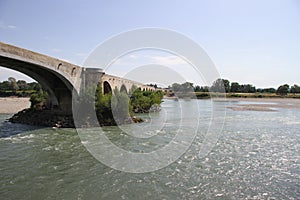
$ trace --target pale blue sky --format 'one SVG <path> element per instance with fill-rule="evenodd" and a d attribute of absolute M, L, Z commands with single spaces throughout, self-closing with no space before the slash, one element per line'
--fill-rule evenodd
<path fill-rule="evenodd" d="M 251 83 L 259 87 L 276 87 L 283 83 L 294 84 L 300 84 L 300 0 L 251 0 L 247 1 L 235 0 L 189 1 L 163 0 L 141 1 L 135 0 L 121 1 L 54 0 L 50 1 L 38 0 L 28 0 L 24 1 L 14 0 L 0 0 L 0 41 L 66 60 L 79 65 L 83 63 L 85 57 L 100 43 L 110 37 L 124 31 L 145 27 L 157 27 L 170 29 L 181 33 L 191 38 L 204 48 L 214 62 L 222 77 L 242 83 Z M 21 77 L 0 67 L 0 81 L 10 76 Z"/>

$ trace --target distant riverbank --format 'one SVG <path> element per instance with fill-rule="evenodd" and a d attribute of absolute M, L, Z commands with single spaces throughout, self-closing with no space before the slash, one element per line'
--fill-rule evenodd
<path fill-rule="evenodd" d="M 267 99 L 300 99 L 300 94 L 298 93 L 296 94 L 290 93 L 286 95 L 281 95 L 274 93 L 229 93 L 209 92 L 186 92 L 188 93 L 182 92 L 175 92 L 177 93 L 173 93 L 165 94 L 164 98 L 171 99 L 179 99 L 177 98 L 184 99 L 201 99 L 220 98 L 247 98 Z"/>
<path fill-rule="evenodd" d="M 0 98 L 0 114 L 14 114 L 22 110 L 30 107 L 30 103 L 29 98 L 25 98 L 9 97 L 2 97 L 4 98 Z"/>

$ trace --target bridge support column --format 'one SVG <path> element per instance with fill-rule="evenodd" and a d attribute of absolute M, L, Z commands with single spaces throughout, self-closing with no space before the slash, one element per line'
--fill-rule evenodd
<path fill-rule="evenodd" d="M 82 87 L 83 91 L 94 84 L 98 84 L 101 79 L 101 77 L 105 74 L 102 69 L 96 68 L 84 68 L 83 70 L 82 83 Z"/>

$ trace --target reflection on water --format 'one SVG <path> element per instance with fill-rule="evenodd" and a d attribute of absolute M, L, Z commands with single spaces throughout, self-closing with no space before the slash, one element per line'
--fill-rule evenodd
<path fill-rule="evenodd" d="M 281 109 L 277 112 L 239 111 L 228 110 L 223 131 L 218 141 L 208 156 L 199 159 L 198 154 L 205 135 L 211 114 L 210 109 L 217 104 L 227 104 L 232 105 L 236 102 L 212 102 L 208 100 L 199 100 L 200 114 L 200 128 L 190 148 L 176 161 L 167 167 L 154 172 L 142 174 L 132 174 L 114 170 L 98 162 L 83 146 L 77 133 L 71 129 L 53 129 L 49 128 L 37 129 L 29 126 L 5 123 L 9 115 L 0 115 L 0 193 L 1 199 L 155 199 L 297 199 L 300 195 L 300 163 L 299 159 L 300 141 L 300 110 L 286 109 Z M 122 130 L 115 127 L 105 127 L 107 137 L 117 145 L 125 149 L 140 152 L 146 152 L 159 147 L 168 143 L 174 135 L 174 127 L 170 126 L 155 137 L 135 139 Z M 177 109 L 175 101 L 165 100 L 163 107 Z M 183 105 L 193 109 L 194 101 L 185 101 Z M 176 120 L 177 115 L 168 115 L 169 124 Z M 163 116 L 154 113 L 150 118 L 156 119 Z M 182 123 L 192 123 L 188 119 Z"/>

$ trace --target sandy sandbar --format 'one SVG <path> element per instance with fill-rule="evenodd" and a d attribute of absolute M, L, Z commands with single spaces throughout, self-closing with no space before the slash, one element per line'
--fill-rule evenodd
<path fill-rule="evenodd" d="M 26 108 L 28 108 L 30 107 L 30 103 L 29 98 L 24 98 L 10 97 L 6 97 L 4 98 L 0 98 L 0 114 L 13 114 L 18 112 Z"/>
<path fill-rule="evenodd" d="M 268 99 L 270 98 L 228 98 L 226 99 L 219 99 L 216 101 L 226 101 L 231 102 L 229 101 L 240 102 L 246 102 L 244 103 L 238 104 L 236 105 L 226 107 L 228 108 L 237 111 L 269 111 L 273 112 L 280 108 L 291 109 L 300 109 L 300 99 L 284 98 Z M 251 103 L 254 102 L 256 103 Z"/>

